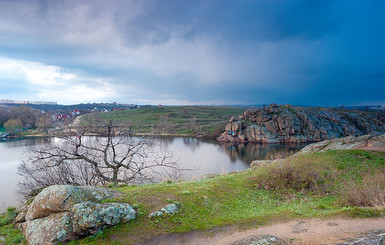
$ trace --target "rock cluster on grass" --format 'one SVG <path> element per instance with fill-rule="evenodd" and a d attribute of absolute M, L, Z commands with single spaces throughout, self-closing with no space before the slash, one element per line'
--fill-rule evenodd
<path fill-rule="evenodd" d="M 385 147 L 385 134 L 376 136 L 374 135 L 366 135 L 355 137 L 356 136 L 351 136 L 337 139 L 327 140 L 320 142 L 311 144 L 305 147 L 299 151 L 296 155 L 306 154 L 316 152 L 324 152 L 330 150 L 344 150 L 353 149 L 361 146 L 376 147 Z"/>
<path fill-rule="evenodd" d="M 283 240 L 275 236 L 269 235 L 258 235 L 249 237 L 246 238 L 232 243 L 232 245 L 287 245 L 287 243 Z"/>
<path fill-rule="evenodd" d="M 385 148 L 385 134 L 375 136 L 377 135 L 365 135 L 356 137 L 354 136 L 350 136 L 342 138 L 327 140 L 320 142 L 310 144 L 305 147 L 292 156 L 295 156 L 317 152 L 324 152 L 330 150 L 345 150 L 358 148 L 362 147 L 372 149 L 376 147 L 380 147 Z M 256 168 L 275 163 L 285 160 L 283 159 L 276 159 L 274 160 L 255 160 L 250 163 L 250 168 Z"/>
<path fill-rule="evenodd" d="M 348 241 L 336 244 L 337 245 L 384 245 L 385 237 L 385 230 L 378 230 L 369 233 L 363 236 L 356 238 L 347 239 Z"/>
<path fill-rule="evenodd" d="M 170 215 L 178 213 L 179 209 L 178 205 L 174 203 L 173 204 L 169 204 L 163 208 L 162 207 L 161 211 L 156 211 L 152 213 L 150 213 L 149 217 L 153 217 L 162 216 L 166 214 L 166 215 Z"/>
<path fill-rule="evenodd" d="M 17 225 L 25 235 L 29 244 L 56 244 L 60 242 L 67 242 L 82 236 L 94 234 L 98 231 L 107 227 L 115 225 L 121 222 L 126 222 L 136 218 L 136 211 L 128 204 L 118 203 L 98 203 L 102 200 L 119 197 L 121 193 L 107 188 L 86 186 L 82 187 L 66 185 L 54 185 L 46 188 L 35 197 L 31 204 L 20 209 L 20 213 L 16 218 Z"/>
<path fill-rule="evenodd" d="M 385 116 L 379 114 L 359 112 L 354 112 L 346 110 L 327 108 L 322 108 L 300 107 L 296 106 L 272 104 L 265 108 L 260 108 L 246 111 L 240 116 L 238 120 L 231 118 L 225 128 L 225 132 L 218 138 L 219 141 L 239 143 L 248 142 L 274 143 L 285 142 L 316 142 L 331 139 L 349 136 L 357 136 L 374 133 L 375 134 L 385 133 Z"/>

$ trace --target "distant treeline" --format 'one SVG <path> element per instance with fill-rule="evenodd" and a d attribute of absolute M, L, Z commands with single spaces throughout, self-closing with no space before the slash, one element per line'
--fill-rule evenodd
<path fill-rule="evenodd" d="M 56 113 L 61 112 L 65 112 L 73 110 L 79 110 L 83 112 L 81 113 L 89 112 L 97 108 L 97 110 L 107 110 L 120 109 L 118 108 L 125 109 L 131 109 L 136 108 L 139 106 L 133 104 L 129 105 L 125 105 L 116 103 L 89 103 L 85 104 L 81 103 L 83 104 L 68 105 L 52 104 L 29 104 L 28 107 L 43 111 L 47 111 L 51 112 L 52 111 Z M 154 107 L 151 105 L 142 105 L 139 107 Z M 8 106 L 16 106 L 13 104 L 5 104 Z"/>
<path fill-rule="evenodd" d="M 23 105 L 21 106 L 15 106 L 11 107 L 7 106 L 0 106 L 0 127 L 4 128 L 6 132 L 11 132 L 24 127 L 29 127 L 33 128 L 41 125 L 47 116 L 40 111 L 28 106 Z"/>

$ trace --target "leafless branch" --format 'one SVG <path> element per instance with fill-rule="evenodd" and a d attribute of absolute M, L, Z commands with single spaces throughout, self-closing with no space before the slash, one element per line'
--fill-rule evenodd
<path fill-rule="evenodd" d="M 24 180 L 20 185 L 22 190 L 30 190 L 56 184 L 89 185 L 102 185 L 111 182 L 115 184 L 122 182 L 126 183 L 133 182 L 137 183 L 139 182 L 156 180 L 160 178 L 171 171 L 178 172 L 180 170 L 177 163 L 174 159 L 172 152 L 156 144 L 147 137 L 134 138 L 130 136 L 130 127 L 126 125 L 117 125 L 113 119 L 108 120 L 104 118 L 94 118 L 91 120 L 84 120 L 75 128 L 64 128 L 57 126 L 55 131 L 53 131 L 52 143 L 35 148 L 33 148 L 31 157 L 20 165 L 18 169 L 19 174 L 23 176 Z M 102 136 L 88 136 L 97 134 Z M 164 171 L 168 168 L 170 171 Z"/>

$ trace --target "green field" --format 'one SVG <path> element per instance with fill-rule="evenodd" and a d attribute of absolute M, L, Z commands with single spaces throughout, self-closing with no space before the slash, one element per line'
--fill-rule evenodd
<path fill-rule="evenodd" d="M 99 113 L 93 113 L 85 115 L 83 118 L 92 118 L 97 116 L 101 116 L 108 119 L 114 119 L 114 121 L 128 125 L 131 125 L 134 133 L 139 134 L 147 133 L 158 134 L 186 135 L 190 136 L 217 137 L 220 133 L 224 131 L 224 127 L 232 115 L 236 118 L 247 109 L 243 108 L 207 106 L 177 106 L 175 107 L 154 107 Z"/>

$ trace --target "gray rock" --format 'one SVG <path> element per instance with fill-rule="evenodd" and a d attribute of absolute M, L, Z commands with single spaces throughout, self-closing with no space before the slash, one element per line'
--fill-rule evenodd
<path fill-rule="evenodd" d="M 14 222 L 15 223 L 25 222 L 26 221 L 25 218 L 26 215 L 28 210 L 28 206 L 24 205 L 15 210 L 18 214 L 15 219 Z"/>
<path fill-rule="evenodd" d="M 60 242 L 66 242 L 75 238 L 75 236 L 72 231 L 71 218 L 69 212 L 62 212 L 60 213 L 52 214 L 47 217 L 42 218 L 28 221 L 22 224 L 21 226 L 23 233 L 24 233 L 29 244 L 39 245 L 52 244 L 56 244 Z"/>
<path fill-rule="evenodd" d="M 359 146 L 366 145 L 381 145 L 385 140 L 385 134 L 379 136 L 369 135 L 357 136 L 359 137 L 352 136 L 336 139 L 322 141 L 322 142 L 315 143 L 308 145 L 302 149 L 297 153 L 295 155 L 309 154 L 315 152 L 323 152 L 331 150 L 353 149 Z"/>
<path fill-rule="evenodd" d="M 150 213 L 149 217 L 155 217 L 162 216 L 164 213 L 160 211 L 156 211 L 151 213 Z"/>
<path fill-rule="evenodd" d="M 88 201 L 94 202 L 98 202 L 104 199 L 117 197 L 121 194 L 114 190 L 109 189 L 100 187 L 86 186 L 81 187 L 77 186 L 63 185 L 54 185 L 46 188 L 37 195 L 29 207 L 25 217 L 26 220 L 32 220 L 38 218 L 46 217 L 52 213 L 62 212 L 71 210 L 72 206 L 77 203 Z"/>
<path fill-rule="evenodd" d="M 257 236 L 252 236 L 245 239 L 240 240 L 233 243 L 231 244 L 234 245 L 287 245 L 287 243 L 281 239 L 277 237 L 270 235 L 255 235 Z"/>
<path fill-rule="evenodd" d="M 225 128 L 225 132 L 218 138 L 219 141 L 239 143 L 249 142 L 270 143 L 285 142 L 289 143 L 294 142 L 315 142 L 349 136 L 358 136 L 368 134 L 380 134 L 385 132 L 385 117 L 379 114 L 355 112 L 340 110 L 329 108 L 318 108 L 291 106 L 286 106 L 273 104 L 265 108 L 260 108 L 246 111 L 240 116 L 238 121 L 232 118 Z"/>
<path fill-rule="evenodd" d="M 178 205 L 174 203 L 175 204 L 169 204 L 160 210 L 166 214 L 167 214 L 171 215 L 176 213 L 180 210 L 179 209 Z"/>
<path fill-rule="evenodd" d="M 80 235 L 86 235 L 93 234 L 100 230 L 110 226 L 116 225 L 122 221 L 127 222 L 136 218 L 136 212 L 129 204 L 113 203 L 95 204 L 97 203 L 84 202 L 86 203 L 79 203 L 74 205 L 71 212 L 71 218 L 73 226 L 73 233 Z"/>
<path fill-rule="evenodd" d="M 385 235 L 385 230 L 377 230 L 358 238 L 348 239 L 348 241 L 341 243 L 335 244 L 338 245 L 384 245 Z"/>
<path fill-rule="evenodd" d="M 174 203 L 173 204 L 169 204 L 161 209 L 161 211 L 156 211 L 152 213 L 150 213 L 149 217 L 156 217 L 166 215 L 164 214 L 170 215 L 178 213 L 179 209 L 178 205 Z"/>
<path fill-rule="evenodd" d="M 107 227 L 115 225 L 121 222 L 126 222 L 136 218 L 136 211 L 128 204 L 118 203 L 96 203 L 107 198 L 115 198 L 122 194 L 110 189 L 99 187 L 82 187 L 63 185 L 65 186 L 54 186 L 48 187 L 38 194 L 30 205 L 22 209 L 17 219 L 18 223 L 17 225 L 25 235 L 29 244 L 39 245 L 42 244 L 56 244 L 64 241 L 64 243 L 82 236 L 92 234 Z"/>

